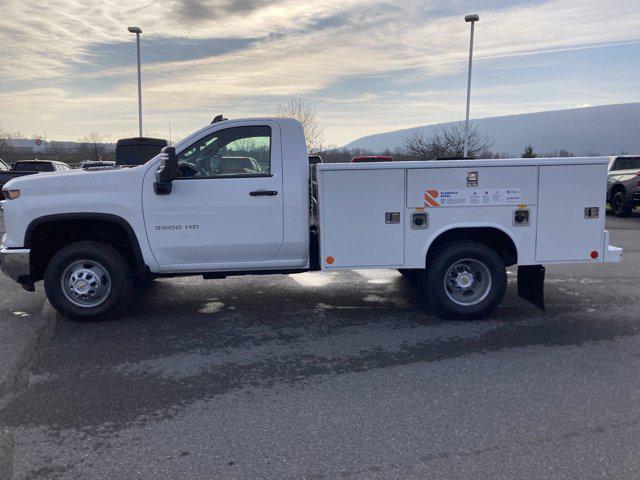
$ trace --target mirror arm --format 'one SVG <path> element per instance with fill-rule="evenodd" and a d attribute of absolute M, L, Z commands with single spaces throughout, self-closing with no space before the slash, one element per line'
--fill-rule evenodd
<path fill-rule="evenodd" d="M 172 182 L 157 181 L 155 182 L 154 183 L 154 193 L 157 195 L 169 195 L 172 191 Z"/>

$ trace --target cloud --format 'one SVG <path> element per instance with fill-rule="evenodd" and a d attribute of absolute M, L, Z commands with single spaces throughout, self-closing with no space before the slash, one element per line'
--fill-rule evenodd
<path fill-rule="evenodd" d="M 37 120 L 38 129 L 50 122 L 77 136 L 83 130 L 98 130 L 94 122 L 116 134 L 135 116 L 135 70 L 133 40 L 125 26 L 137 23 L 143 28 L 144 104 L 151 125 L 155 114 L 176 122 L 186 133 L 223 108 L 236 114 L 269 114 L 277 97 L 301 95 L 318 99 L 325 121 L 345 131 L 345 119 L 357 123 L 356 129 L 413 123 L 424 110 L 429 121 L 448 120 L 457 113 L 451 104 L 464 86 L 463 82 L 468 44 L 468 27 L 463 21 L 458 1 L 408 0 L 399 3 L 380 0 L 329 0 L 304 2 L 295 0 L 115 0 L 100 2 L 89 0 L 31 2 L 4 0 L 0 26 L 0 41 L 5 51 L 0 107 L 4 122 L 13 122 L 23 131 Z M 639 41 L 640 10 L 625 0 L 550 0 L 541 2 L 483 2 L 476 34 L 475 57 L 481 67 L 483 62 L 531 56 L 546 52 L 565 52 L 607 45 L 628 45 Z M 507 86 L 499 85 L 491 92 L 493 105 Z M 490 106 L 474 103 L 474 112 Z M 523 95 L 536 89 L 528 84 Z"/>
<path fill-rule="evenodd" d="M 171 12 L 177 15 L 179 19 L 195 22 L 211 18 L 222 18 L 226 15 L 232 14 L 245 14 L 253 12 L 274 2 L 267 0 L 176 0 L 171 3 Z"/>

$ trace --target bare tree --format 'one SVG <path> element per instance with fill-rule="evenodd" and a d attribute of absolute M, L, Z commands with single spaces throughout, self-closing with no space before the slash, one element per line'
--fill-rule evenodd
<path fill-rule="evenodd" d="M 446 149 L 441 144 L 435 140 L 435 135 L 431 138 L 426 137 L 423 131 L 418 131 L 403 139 L 403 153 L 409 157 L 419 160 L 431 160 L 448 156 Z"/>
<path fill-rule="evenodd" d="M 324 139 L 324 129 L 318 122 L 316 104 L 299 97 L 296 97 L 285 103 L 278 102 L 275 109 L 274 116 L 279 117 L 287 117 L 297 119 L 302 125 L 304 130 L 308 151 L 315 152 L 322 150 L 322 146 Z"/>
<path fill-rule="evenodd" d="M 100 160 L 104 151 L 104 138 L 99 134 L 95 132 L 91 132 L 90 134 L 84 137 L 81 141 L 85 145 L 89 156 L 94 160 Z"/>
<path fill-rule="evenodd" d="M 0 159 L 4 158 L 6 161 L 10 155 L 11 151 L 10 134 L 7 132 L 0 126 Z"/>
<path fill-rule="evenodd" d="M 60 142 L 52 141 L 49 146 L 49 152 L 53 155 L 54 155 L 57 160 L 62 160 L 69 152 L 63 146 Z"/>
<path fill-rule="evenodd" d="M 430 138 L 427 139 L 423 131 L 418 131 L 403 139 L 403 153 L 408 156 L 421 160 L 429 160 L 452 157 L 457 158 L 462 158 L 464 153 L 464 147 L 465 131 L 463 123 L 454 123 L 447 125 L 442 125 L 434 131 Z M 483 134 L 472 124 L 469 130 L 468 153 L 469 158 L 485 157 L 489 155 L 489 152 L 492 142 L 487 136 Z"/>

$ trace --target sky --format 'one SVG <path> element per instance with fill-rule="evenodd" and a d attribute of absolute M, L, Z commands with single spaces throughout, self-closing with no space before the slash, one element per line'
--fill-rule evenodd
<path fill-rule="evenodd" d="M 464 118 L 469 37 L 469 25 L 463 21 L 466 13 L 479 13 L 475 37 L 471 117 L 475 118 L 586 106 L 640 101 L 640 0 L 396 0 L 135 0 L 0 0 L 0 126 L 4 131 L 43 135 L 49 140 L 76 140 L 94 131 L 109 141 L 137 135 L 137 91 L 135 36 L 125 30 L 130 24 L 142 27 L 143 122 L 147 136 L 178 139 L 206 125 L 218 113 L 233 118 L 273 115 L 277 103 L 300 97 L 316 104 L 326 145 L 339 146 L 364 135 Z"/>

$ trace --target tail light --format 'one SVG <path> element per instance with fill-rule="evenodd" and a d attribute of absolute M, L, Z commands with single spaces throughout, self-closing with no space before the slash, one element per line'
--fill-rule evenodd
<path fill-rule="evenodd" d="M 636 184 L 637 188 L 640 188 L 640 172 L 639 174 L 638 172 L 637 177 L 639 177 Z"/>

